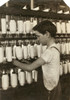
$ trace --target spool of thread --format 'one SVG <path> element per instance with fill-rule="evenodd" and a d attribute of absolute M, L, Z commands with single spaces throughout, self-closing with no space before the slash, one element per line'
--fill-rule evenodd
<path fill-rule="evenodd" d="M 40 57 L 42 52 L 42 45 L 40 44 L 41 45 L 37 45 L 37 56 Z"/>
<path fill-rule="evenodd" d="M 3 74 L 2 77 L 2 86 L 3 90 L 7 90 L 9 87 L 9 78 L 8 74 Z"/>
<path fill-rule="evenodd" d="M 18 69 L 18 73 L 21 72 L 22 69 Z"/>
<path fill-rule="evenodd" d="M 34 47 L 34 55 L 37 56 L 37 44 L 35 42 Z"/>
<path fill-rule="evenodd" d="M 22 43 L 22 56 L 24 59 L 24 45 Z"/>
<path fill-rule="evenodd" d="M 16 59 L 17 57 L 20 61 L 21 60 L 23 56 L 22 53 L 22 47 L 20 46 L 16 46 Z"/>
<path fill-rule="evenodd" d="M 24 46 L 23 55 L 24 53 L 24 59 L 27 59 L 28 57 L 28 53 L 27 46 Z"/>
<path fill-rule="evenodd" d="M 31 26 L 30 29 L 31 27 L 30 32 L 31 34 L 31 30 L 33 29 L 33 22 L 31 20 L 30 24 L 31 22 Z"/>
<path fill-rule="evenodd" d="M 68 69 L 68 73 L 70 73 L 70 63 L 69 61 L 67 65 Z"/>
<path fill-rule="evenodd" d="M 31 29 L 31 24 L 30 20 L 27 20 L 25 24 L 25 27 L 26 33 L 30 33 Z"/>
<path fill-rule="evenodd" d="M 26 34 L 26 21 L 24 21 L 23 24 L 23 34 Z"/>
<path fill-rule="evenodd" d="M 31 45 L 30 48 L 30 57 L 33 59 L 35 55 L 34 54 L 34 46 Z"/>
<path fill-rule="evenodd" d="M 65 43 L 61 43 L 60 46 L 60 50 L 62 54 L 65 54 Z"/>
<path fill-rule="evenodd" d="M 62 64 L 60 64 L 60 68 L 59 73 L 61 77 L 63 74 L 63 68 Z"/>
<path fill-rule="evenodd" d="M 0 63 L 2 63 L 4 59 L 4 51 L 3 47 L 0 47 Z"/>
<path fill-rule="evenodd" d="M 66 33 L 66 26 L 65 22 L 62 22 L 61 25 L 61 29 L 62 33 Z"/>
<path fill-rule="evenodd" d="M 22 20 L 18 20 L 17 23 L 18 31 L 19 33 L 23 33 L 23 21 Z"/>
<path fill-rule="evenodd" d="M 11 85 L 14 89 L 17 85 L 17 74 L 16 73 L 12 73 L 10 76 L 11 80 Z"/>
<path fill-rule="evenodd" d="M 14 20 L 10 20 L 9 25 L 11 35 L 12 34 L 16 33 L 16 21 Z"/>
<path fill-rule="evenodd" d="M 30 50 L 31 44 L 28 44 L 27 46 L 28 54 L 28 58 L 30 58 Z"/>
<path fill-rule="evenodd" d="M 33 27 L 37 25 L 37 20 L 33 20 Z"/>
<path fill-rule="evenodd" d="M 65 43 L 65 54 L 69 54 L 69 47 L 68 43 Z"/>
<path fill-rule="evenodd" d="M 70 41 L 68 44 L 69 52 L 70 55 Z"/>
<path fill-rule="evenodd" d="M 13 73 L 14 69 L 10 69 L 10 75 Z"/>
<path fill-rule="evenodd" d="M 32 82 L 32 72 L 27 72 L 26 70 L 26 80 L 28 84 L 31 84 Z"/>
<path fill-rule="evenodd" d="M 68 72 L 67 64 L 66 61 L 63 65 L 63 68 L 64 74 L 67 74 Z"/>
<path fill-rule="evenodd" d="M 35 77 L 35 70 L 33 70 L 32 73 L 32 79 L 36 78 Z"/>
<path fill-rule="evenodd" d="M 38 76 L 38 71 L 34 70 L 32 72 L 32 79 L 36 82 L 37 82 Z"/>
<path fill-rule="evenodd" d="M 34 81 L 37 82 L 38 78 L 38 71 L 35 70 L 35 72 Z"/>
<path fill-rule="evenodd" d="M 8 62 L 11 62 L 12 60 L 12 47 L 6 47 L 6 58 Z"/>
<path fill-rule="evenodd" d="M 7 30 L 6 23 L 6 18 L 1 18 L 1 28 L 2 34 L 6 34 Z"/>
<path fill-rule="evenodd" d="M 61 33 L 61 26 L 60 22 L 58 22 L 56 23 L 57 29 L 57 33 Z"/>
<path fill-rule="evenodd" d="M 67 33 L 70 33 L 70 22 L 68 22 L 67 21 L 66 26 Z"/>
<path fill-rule="evenodd" d="M 25 85 L 25 72 L 21 71 L 18 73 L 18 77 L 19 83 L 22 87 L 23 86 Z"/>

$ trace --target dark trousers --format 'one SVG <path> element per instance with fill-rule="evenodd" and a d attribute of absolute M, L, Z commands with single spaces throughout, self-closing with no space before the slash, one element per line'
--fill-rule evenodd
<path fill-rule="evenodd" d="M 52 91 L 48 91 L 43 85 L 39 85 L 38 84 L 37 89 L 33 89 L 35 90 L 34 94 L 32 93 L 31 97 L 33 98 L 31 100 L 62 100 L 62 96 L 61 98 L 62 95 L 61 90 L 61 86 L 59 82 L 58 84 Z M 27 99 L 29 100 L 31 99 Z"/>
<path fill-rule="evenodd" d="M 60 81 L 58 84 L 52 91 L 49 91 L 44 87 L 43 80 L 42 70 L 40 68 L 39 75 L 40 76 L 38 80 L 39 80 L 38 85 L 39 89 L 38 90 L 38 94 L 37 94 L 39 98 L 37 99 L 40 100 L 62 100 L 62 94 Z"/>
<path fill-rule="evenodd" d="M 61 90 L 61 86 L 59 82 L 58 84 L 52 91 L 48 91 L 44 86 L 43 92 L 42 96 L 43 94 L 43 96 L 42 100 L 62 100 L 62 96 L 61 98 L 62 95 Z"/>

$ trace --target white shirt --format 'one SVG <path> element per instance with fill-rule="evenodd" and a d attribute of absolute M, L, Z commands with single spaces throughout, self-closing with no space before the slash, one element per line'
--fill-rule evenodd
<path fill-rule="evenodd" d="M 58 83 L 59 79 L 59 70 L 60 66 L 59 68 L 60 64 L 60 54 L 58 50 L 56 49 L 57 47 L 57 46 L 55 43 L 53 44 L 45 50 L 45 51 L 41 56 L 41 58 L 47 63 L 43 65 L 42 64 L 43 78 L 44 84 L 45 88 L 46 88 L 51 91 L 53 89 L 55 88 L 53 87 L 56 87 Z M 54 48 L 55 46 L 56 48 Z"/>

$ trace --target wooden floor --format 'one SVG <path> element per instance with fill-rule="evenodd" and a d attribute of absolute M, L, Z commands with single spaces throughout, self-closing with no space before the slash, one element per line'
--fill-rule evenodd
<path fill-rule="evenodd" d="M 0 90 L 0 100 L 38 100 L 36 98 L 38 97 L 36 96 L 40 96 L 41 98 L 42 94 L 41 96 L 40 93 L 37 95 L 37 93 L 42 85 L 42 80 L 41 71 L 39 71 L 38 83 L 33 83 L 29 85 L 27 83 L 24 87 L 20 87 L 20 86 L 16 88 L 11 88 L 5 91 L 4 90 Z M 62 100 L 70 100 L 70 74 L 65 74 L 67 75 L 63 75 L 61 78 L 60 76 L 60 79 L 62 90 Z"/>

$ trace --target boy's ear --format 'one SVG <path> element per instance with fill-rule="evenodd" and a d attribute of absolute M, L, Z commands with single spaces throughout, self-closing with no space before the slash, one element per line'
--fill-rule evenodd
<path fill-rule="evenodd" d="M 47 30 L 46 33 L 47 37 L 50 37 L 50 34 Z"/>

